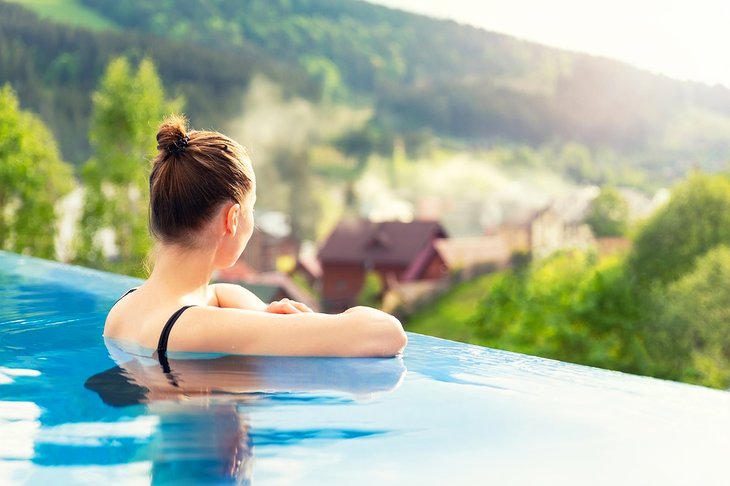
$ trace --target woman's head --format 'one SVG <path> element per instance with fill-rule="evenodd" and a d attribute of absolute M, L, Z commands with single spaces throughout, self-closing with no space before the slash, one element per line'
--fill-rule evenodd
<path fill-rule="evenodd" d="M 157 134 L 158 154 L 154 159 L 150 180 L 150 230 L 157 239 L 164 243 L 172 243 L 187 247 L 195 247 L 199 239 L 200 230 L 227 204 L 237 204 L 243 207 L 248 206 L 255 191 L 255 179 L 249 158 L 244 148 L 226 136 L 214 131 L 187 131 L 185 118 L 180 116 L 170 116 L 162 123 Z"/>

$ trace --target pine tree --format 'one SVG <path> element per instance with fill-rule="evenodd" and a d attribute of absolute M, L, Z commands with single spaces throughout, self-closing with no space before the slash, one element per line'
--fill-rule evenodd
<path fill-rule="evenodd" d="M 155 132 L 164 116 L 182 110 L 182 99 L 169 100 L 153 63 L 148 59 L 142 60 L 135 73 L 126 58 L 117 58 L 109 64 L 97 90 L 92 96 L 93 110 L 89 135 L 93 154 L 82 169 L 82 178 L 85 188 L 85 199 L 77 247 L 77 261 L 86 265 L 132 275 L 143 275 L 144 261 L 151 249 L 151 240 L 147 227 L 149 195 L 148 191 L 149 163 L 156 150 Z M 110 259 L 103 245 L 103 232 L 114 237 L 115 255 Z"/>

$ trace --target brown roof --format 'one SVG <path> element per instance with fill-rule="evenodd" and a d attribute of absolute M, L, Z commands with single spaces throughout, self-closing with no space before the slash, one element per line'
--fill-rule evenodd
<path fill-rule="evenodd" d="M 409 265 L 419 252 L 436 238 L 443 238 L 447 236 L 445 231 L 437 221 L 422 221 L 402 222 L 396 221 L 375 223 L 362 219 L 342 220 L 331 234 L 319 252 L 319 260 L 323 263 L 362 263 L 367 262 L 373 265 Z"/>

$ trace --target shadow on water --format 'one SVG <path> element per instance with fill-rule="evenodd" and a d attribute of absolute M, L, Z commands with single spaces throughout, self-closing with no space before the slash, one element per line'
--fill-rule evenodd
<path fill-rule="evenodd" d="M 192 484 L 225 483 L 250 484 L 253 472 L 254 447 L 285 446 L 313 440 L 341 440 L 385 434 L 387 430 L 323 428 L 287 430 L 269 428 L 258 430 L 250 426 L 251 410 L 274 403 L 292 405 L 350 403 L 360 398 L 394 390 L 403 379 L 405 368 L 401 359 L 365 359 L 229 356 L 187 358 L 184 353 L 174 354 L 169 361 L 170 372 L 166 373 L 160 363 L 152 358 L 126 351 L 109 339 L 106 346 L 118 365 L 89 377 L 83 386 L 99 395 L 104 403 L 112 407 L 144 405 L 149 413 L 158 418 L 146 454 L 152 463 L 151 473 L 153 484 Z"/>

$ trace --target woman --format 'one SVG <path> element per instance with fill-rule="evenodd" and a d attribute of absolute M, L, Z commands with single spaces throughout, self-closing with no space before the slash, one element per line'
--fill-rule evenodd
<path fill-rule="evenodd" d="M 150 229 L 157 241 L 154 268 L 148 280 L 119 300 L 109 312 L 104 331 L 105 337 L 157 350 L 157 356 L 165 369 L 167 351 L 228 353 L 233 354 L 305 356 L 384 357 L 396 355 L 406 346 L 407 339 L 399 320 L 385 313 L 367 307 L 355 307 L 337 315 L 315 313 L 303 304 L 285 299 L 268 305 L 240 286 L 228 284 L 209 284 L 214 270 L 231 266 L 237 261 L 252 234 L 256 185 L 251 163 L 243 147 L 220 133 L 208 131 L 187 131 L 185 118 L 172 116 L 162 124 L 157 135 L 158 147 L 150 178 Z"/>

